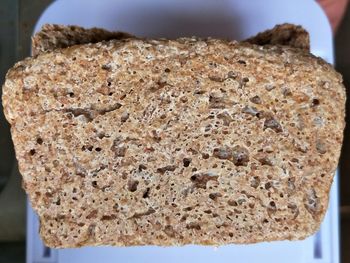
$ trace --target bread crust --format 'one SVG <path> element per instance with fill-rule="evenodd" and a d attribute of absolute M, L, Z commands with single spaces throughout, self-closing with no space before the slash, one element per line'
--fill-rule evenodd
<path fill-rule="evenodd" d="M 82 27 L 71 25 L 45 24 L 40 31 L 35 34 L 32 38 L 32 55 L 35 56 L 43 52 L 49 52 L 59 48 L 66 48 L 71 46 L 76 45 L 91 43 L 95 43 L 103 41 L 108 41 L 112 39 L 116 40 L 133 37 L 133 36 L 127 33 L 123 32 L 114 32 L 110 31 L 100 28 L 91 28 L 87 29 Z"/>
<path fill-rule="evenodd" d="M 297 25 L 285 23 L 285 24 L 276 25 L 274 28 L 265 31 L 257 34 L 257 35 L 247 39 L 244 41 L 252 44 L 261 45 L 281 45 L 293 47 L 302 49 L 306 51 L 310 51 L 310 37 L 308 32 L 302 27 Z"/>
<path fill-rule="evenodd" d="M 95 43 L 103 41 L 108 41 L 113 39 L 117 40 L 127 38 L 136 38 L 136 36 L 123 32 L 116 32 L 110 31 L 100 28 L 86 28 L 70 25 L 44 24 L 40 31 L 35 34 L 32 39 L 32 53 L 34 56 L 44 52 L 49 52 L 58 48 L 66 48 L 75 45 L 91 43 Z M 303 49 L 310 52 L 310 38 L 308 32 L 300 26 L 286 23 L 284 24 L 276 25 L 274 28 L 267 30 L 243 41 L 249 43 L 259 45 L 283 45 Z"/>

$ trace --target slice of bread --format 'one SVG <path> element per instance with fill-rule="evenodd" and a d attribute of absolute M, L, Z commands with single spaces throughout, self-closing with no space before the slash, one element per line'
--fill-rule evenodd
<path fill-rule="evenodd" d="M 315 232 L 319 227 L 327 208 L 330 188 L 339 157 L 344 127 L 345 92 L 341 77 L 329 64 L 301 49 L 284 46 L 263 46 L 213 39 L 182 38 L 175 40 L 152 40 L 129 38 L 91 44 L 78 45 L 45 52 L 17 63 L 7 74 L 3 90 L 4 113 L 11 126 L 11 130 L 24 187 L 41 222 L 40 232 L 45 244 L 51 247 L 76 247 L 88 245 L 162 245 L 252 243 L 262 241 L 303 239 Z"/>

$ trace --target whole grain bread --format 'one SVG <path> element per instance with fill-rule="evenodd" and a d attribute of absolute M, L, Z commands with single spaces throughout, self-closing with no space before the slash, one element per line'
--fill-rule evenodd
<path fill-rule="evenodd" d="M 40 232 L 45 244 L 51 247 L 76 247 L 88 245 L 162 245 L 251 243 L 263 241 L 303 239 L 315 232 L 319 227 L 328 205 L 329 190 L 338 161 L 343 136 L 345 95 L 341 77 L 329 64 L 301 49 L 283 46 L 264 46 L 213 39 L 182 38 L 175 40 L 145 40 L 130 38 L 76 46 L 44 53 L 17 63 L 8 73 L 3 88 L 3 104 L 6 117 L 10 124 L 24 187 L 41 222 Z"/>

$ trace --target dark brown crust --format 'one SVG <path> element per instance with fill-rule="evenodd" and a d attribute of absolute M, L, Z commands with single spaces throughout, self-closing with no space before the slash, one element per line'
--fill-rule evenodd
<path fill-rule="evenodd" d="M 44 52 L 52 51 L 58 48 L 66 48 L 75 45 L 81 44 L 94 43 L 116 39 L 115 40 L 135 37 L 127 33 L 121 32 L 113 32 L 98 28 L 93 28 L 87 29 L 77 26 L 50 24 L 45 24 L 39 32 L 35 34 L 32 40 L 32 53 L 34 56 Z M 310 40 L 308 32 L 300 26 L 285 23 L 287 24 L 276 25 L 273 29 L 267 30 L 243 41 L 251 44 L 262 45 L 284 45 L 302 49 L 308 51 L 310 50 Z"/>
<path fill-rule="evenodd" d="M 32 39 L 32 53 L 34 56 L 39 54 L 43 52 L 51 51 L 58 48 L 66 48 L 75 45 L 91 43 L 95 43 L 115 39 L 123 39 L 133 37 L 130 34 L 122 32 L 114 32 L 108 31 L 104 29 L 98 28 L 94 28 L 86 29 L 78 26 L 49 24 L 45 24 L 38 33 L 36 33 Z"/>
<path fill-rule="evenodd" d="M 262 45 L 284 45 L 302 49 L 308 51 L 310 50 L 310 38 L 308 33 L 303 27 L 290 24 L 286 23 L 286 24 L 277 25 L 273 28 L 257 34 L 257 35 L 247 39 L 243 41 L 251 44 Z"/>

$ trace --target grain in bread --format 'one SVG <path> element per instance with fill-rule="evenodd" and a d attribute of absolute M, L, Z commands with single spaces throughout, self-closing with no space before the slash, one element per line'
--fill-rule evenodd
<path fill-rule="evenodd" d="M 262 46 L 212 39 L 185 38 L 174 40 L 141 40 L 132 38 L 71 47 L 41 54 L 18 63 L 8 72 L 3 89 L 3 104 L 6 117 L 10 124 L 17 157 L 25 188 L 41 222 L 40 232 L 45 244 L 51 247 L 76 247 L 88 245 L 162 245 L 251 243 L 263 241 L 304 239 L 318 229 L 327 208 L 329 191 L 340 153 L 344 123 L 345 93 L 341 77 L 330 65 L 300 49 L 280 46 Z"/>

